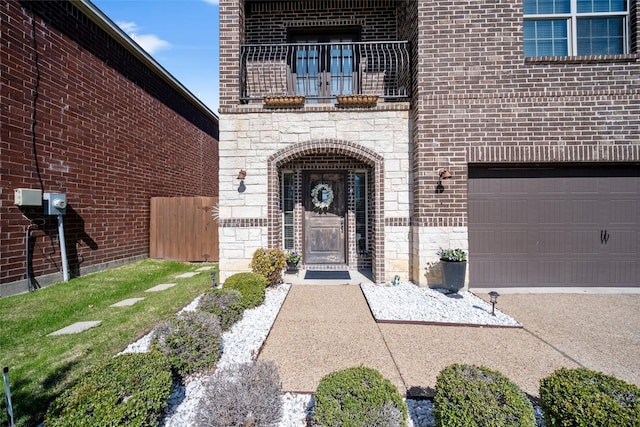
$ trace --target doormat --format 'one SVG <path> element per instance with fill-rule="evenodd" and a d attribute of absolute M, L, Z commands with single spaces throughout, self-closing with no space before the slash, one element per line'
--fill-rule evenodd
<path fill-rule="evenodd" d="M 350 275 L 348 271 L 321 271 L 307 270 L 304 279 L 329 280 L 351 280 Z"/>

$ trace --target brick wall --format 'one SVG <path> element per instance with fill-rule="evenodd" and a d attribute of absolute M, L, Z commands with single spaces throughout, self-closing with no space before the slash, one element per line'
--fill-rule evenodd
<path fill-rule="evenodd" d="M 14 205 L 13 188 L 32 188 L 50 192 L 66 193 L 69 206 L 64 222 L 71 277 L 89 267 L 148 255 L 149 235 L 149 198 L 155 196 L 217 196 L 218 132 L 217 122 L 211 114 L 206 114 L 102 30 L 69 2 L 10 2 L 2 0 L 0 4 L 1 48 L 0 64 L 1 158 L 0 234 L 2 241 L 0 264 L 0 282 L 5 290 L 26 276 L 25 229 L 32 223 L 33 273 L 37 278 L 61 271 L 56 217 L 43 217 L 40 208 L 20 209 Z"/>
<path fill-rule="evenodd" d="M 550 58 L 524 58 L 522 34 L 522 2 L 518 0 L 479 2 L 469 0 L 454 2 L 420 1 L 418 7 L 419 30 L 417 73 L 418 85 L 415 98 L 414 158 L 415 190 L 414 221 L 420 225 L 466 225 L 466 179 L 468 162 L 574 162 L 593 161 L 592 151 L 607 152 L 610 145 L 623 152 L 615 161 L 639 161 L 637 146 L 640 142 L 640 66 L 637 53 L 607 57 Z M 447 181 L 445 193 L 435 194 L 438 168 L 448 168 L 454 177 Z M 633 48 L 637 47 L 636 34 L 635 0 L 633 6 Z M 582 146 L 584 150 L 571 150 L 568 146 Z M 607 160 L 603 154 L 598 161 Z"/>
<path fill-rule="evenodd" d="M 294 2 L 248 2 L 246 25 L 246 43 L 287 43 L 287 28 L 314 27 L 321 25 L 326 27 L 353 26 L 360 26 L 362 30 L 362 41 L 389 40 L 396 40 L 395 0 L 303 0 Z M 320 15 L 322 20 L 317 20 Z"/>

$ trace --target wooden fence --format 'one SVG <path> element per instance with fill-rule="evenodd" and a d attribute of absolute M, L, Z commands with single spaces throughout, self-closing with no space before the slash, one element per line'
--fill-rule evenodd
<path fill-rule="evenodd" d="M 157 197 L 151 198 L 150 241 L 150 258 L 183 261 L 217 262 L 219 258 L 219 246 L 217 216 L 218 197 Z"/>

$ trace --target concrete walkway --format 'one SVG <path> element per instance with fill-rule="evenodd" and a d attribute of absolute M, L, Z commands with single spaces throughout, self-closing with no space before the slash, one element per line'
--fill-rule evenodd
<path fill-rule="evenodd" d="M 467 327 L 386 324 L 376 324 L 358 285 L 293 285 L 260 354 L 259 358 L 274 360 L 279 366 L 285 391 L 314 392 L 321 378 L 330 372 L 362 364 L 377 369 L 403 392 L 413 395 L 432 395 L 437 374 L 450 363 L 467 363 L 486 366 L 501 371 L 532 396 L 538 396 L 539 380 L 561 367 L 583 366 L 608 373 L 640 386 L 640 359 L 637 355 L 640 348 L 640 295 L 585 295 L 511 294 L 500 297 L 499 308 L 523 323 L 524 329 L 475 328 Z"/>

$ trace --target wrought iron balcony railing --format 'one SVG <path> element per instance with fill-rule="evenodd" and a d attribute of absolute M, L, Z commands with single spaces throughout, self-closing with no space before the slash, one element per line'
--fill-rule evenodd
<path fill-rule="evenodd" d="M 340 95 L 375 95 L 388 101 L 407 99 L 410 95 L 410 61 L 408 41 L 388 41 L 382 42 L 299 43 L 291 44 L 249 44 L 241 46 L 240 61 L 240 97 L 243 102 L 261 99 L 267 96 L 303 95 L 308 103 L 332 102 Z"/>

